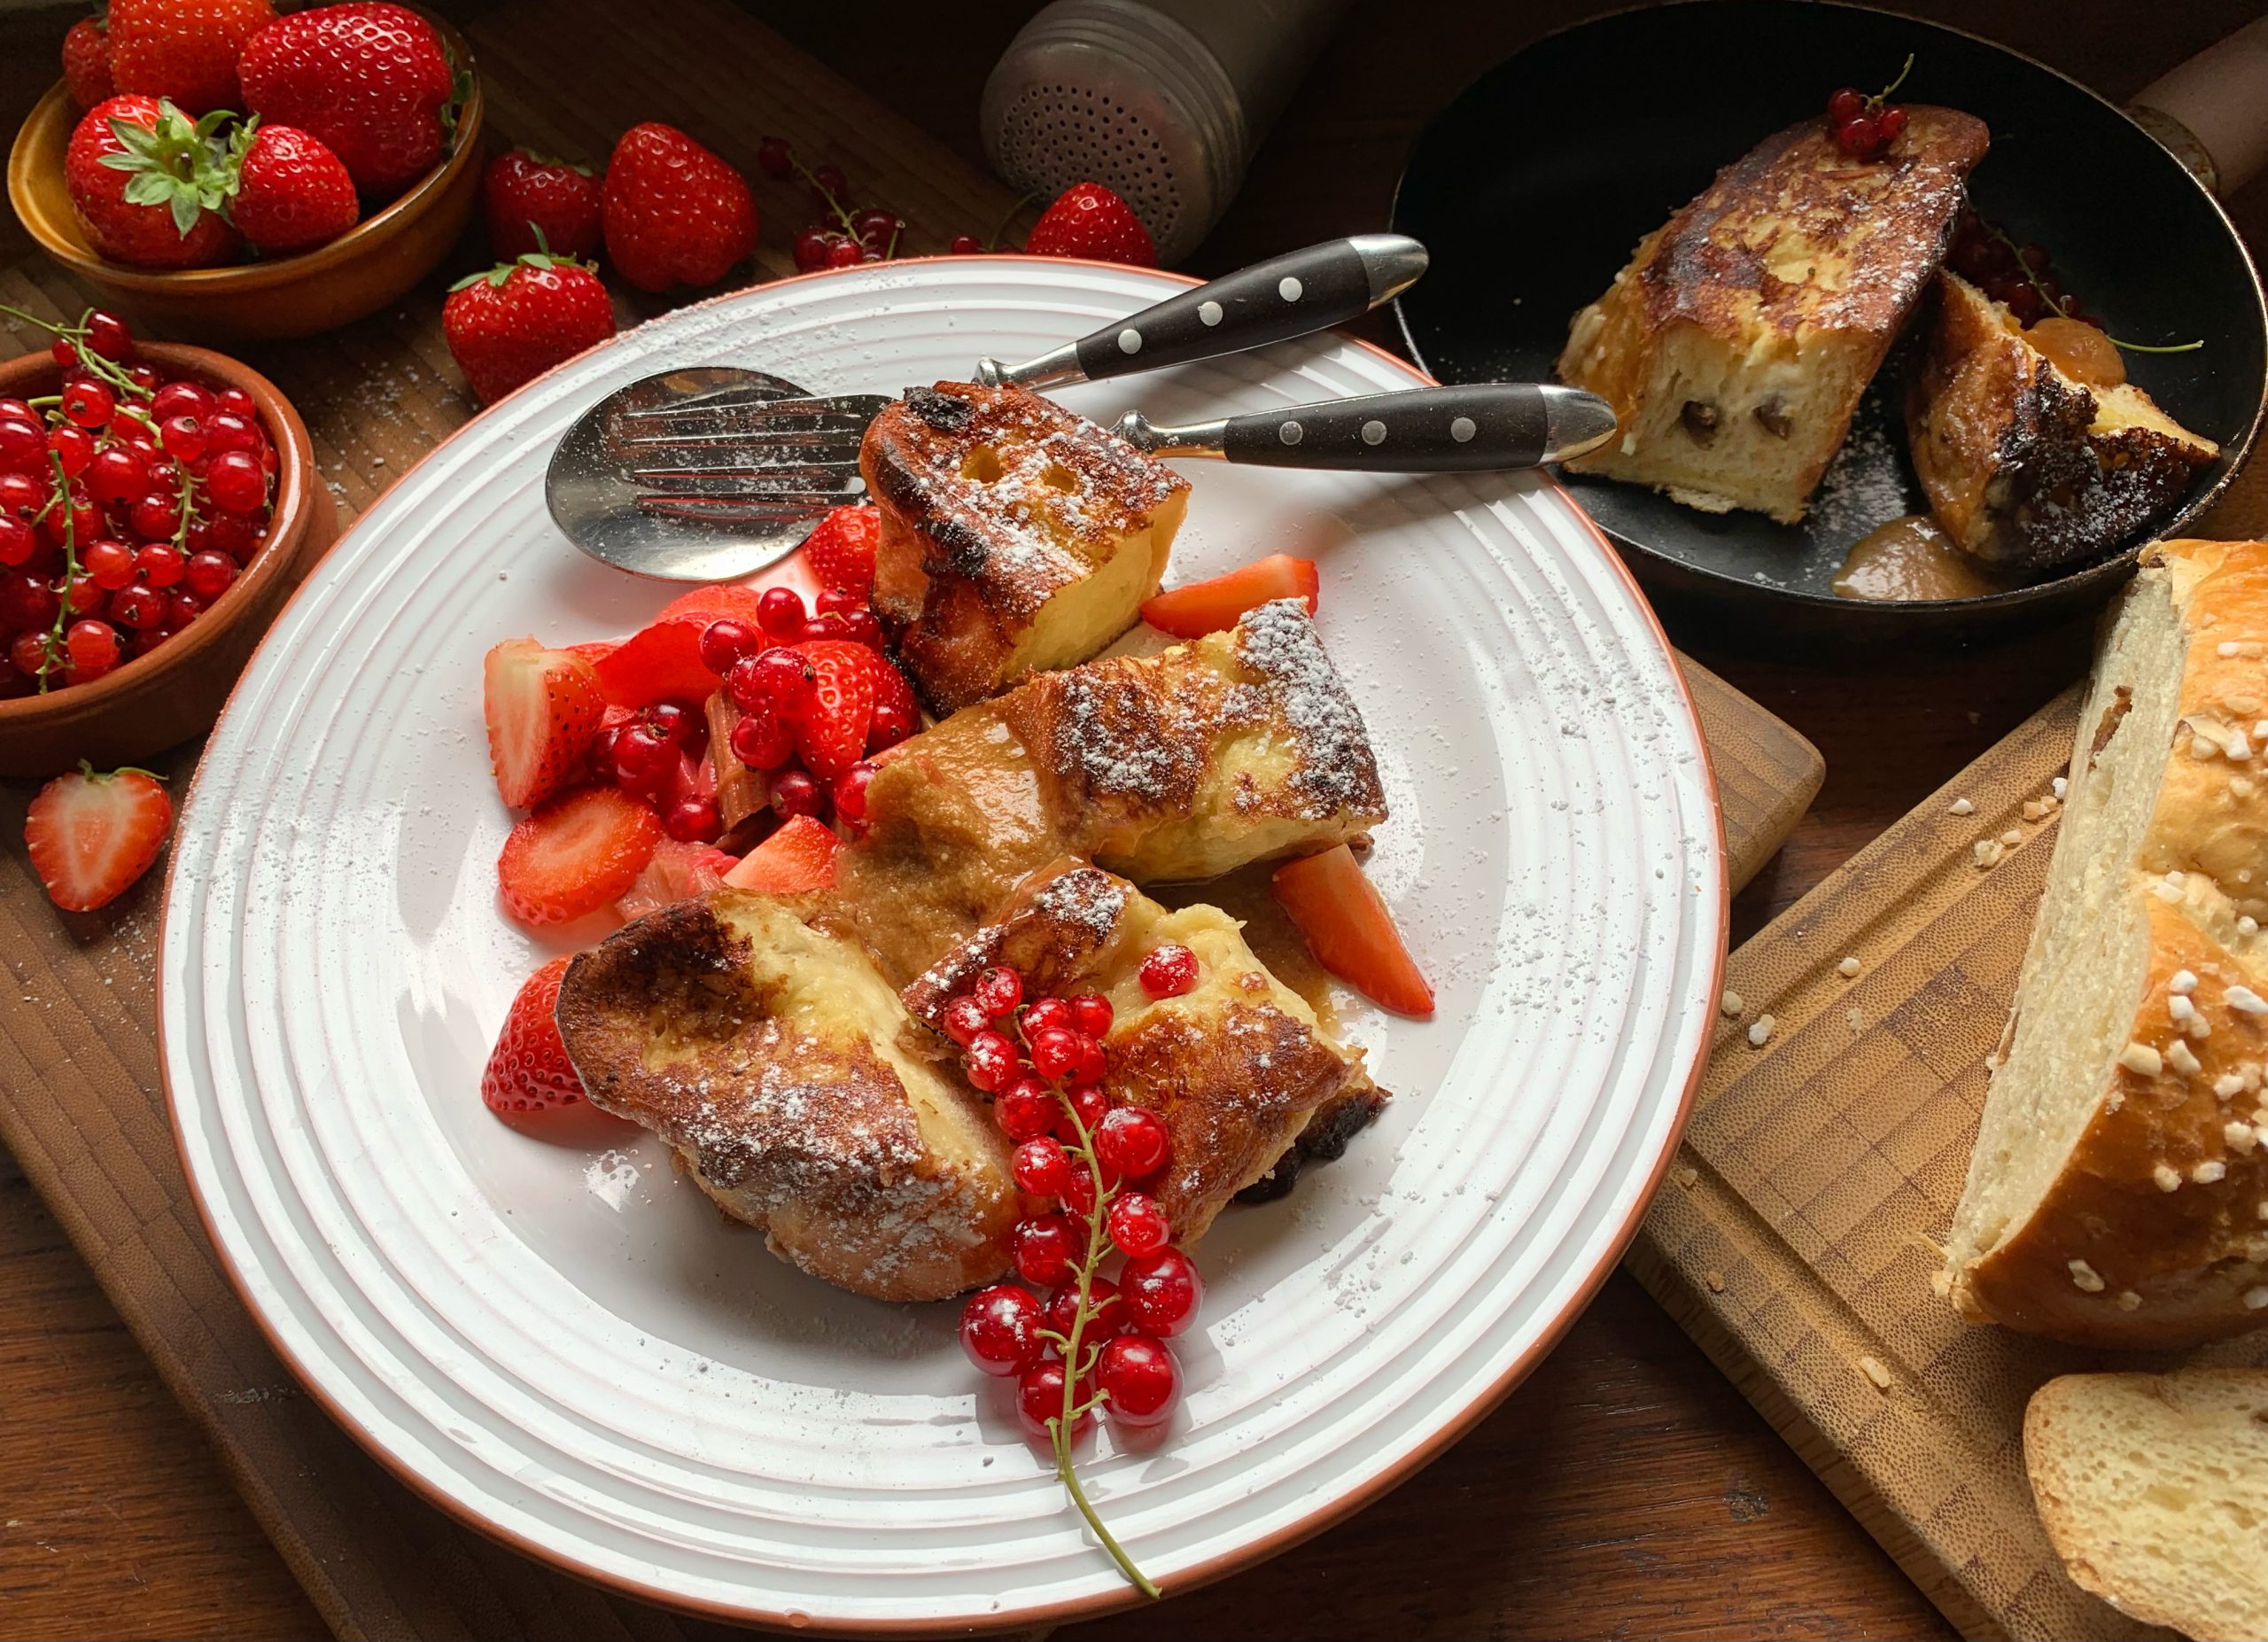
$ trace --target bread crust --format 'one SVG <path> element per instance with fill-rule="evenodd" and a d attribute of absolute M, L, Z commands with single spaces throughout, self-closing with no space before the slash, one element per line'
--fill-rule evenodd
<path fill-rule="evenodd" d="M 956 1073 L 889 1052 L 907 1023 L 861 953 L 806 922 L 817 905 L 723 890 L 670 906 L 632 922 L 570 963 L 555 1014 L 568 1053 L 594 1105 L 651 1129 L 672 1145 L 690 1176 L 727 1214 L 765 1231 L 773 1251 L 819 1278 L 874 1299 L 941 1299 L 1002 1275 L 1017 1205 L 1005 1141 Z M 790 975 L 811 963 L 811 943 L 789 938 L 791 922 L 867 970 L 873 996 L 851 997 L 848 987 L 818 1008 L 789 1008 Z"/>
<path fill-rule="evenodd" d="M 1152 560 L 1126 587 L 1130 595 L 1084 654 L 1054 657 L 1042 665 L 1060 665 L 1084 660 L 1134 623 L 1139 602 L 1157 590 L 1190 488 L 1187 481 L 1107 430 L 1027 388 L 943 382 L 908 392 L 874 419 L 862 442 L 861 471 L 882 518 L 873 607 L 898 633 L 899 652 L 934 712 L 943 715 L 995 693 L 1014 676 L 1017 655 L 1055 597 L 1098 572 L 1135 538 Z"/>
<path fill-rule="evenodd" d="M 1983 1254 L 1952 1269 L 1950 1296 L 1962 1315 L 2085 1346 L 2170 1349 L 2240 1333 L 2268 1319 L 2268 972 L 2257 929 L 2268 903 L 2268 757 L 2252 727 L 2268 710 L 2268 544 L 2168 541 L 2146 552 L 2140 577 L 2168 579 L 2186 637 L 2172 742 L 2148 822 L 2123 890 L 2140 904 L 2148 956 L 2126 1044 L 2078 1140 L 2034 1210 Z"/>
<path fill-rule="evenodd" d="M 1907 420 L 1911 459 L 1937 518 L 1958 546 L 1988 564 L 2034 572 L 2095 557 L 2137 533 L 2179 500 L 2198 471 L 2218 455 L 2212 441 L 2124 416 L 2142 406 L 2155 417 L 2163 416 L 2138 387 L 2105 398 L 2065 375 L 2025 338 L 2003 307 L 1956 274 L 1939 275 L 1938 308 L 1924 360 L 1907 387 Z"/>

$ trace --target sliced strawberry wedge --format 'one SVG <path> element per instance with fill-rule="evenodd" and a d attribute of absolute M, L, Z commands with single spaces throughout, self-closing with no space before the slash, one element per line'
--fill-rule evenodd
<path fill-rule="evenodd" d="M 1430 1018 L 1434 1011 L 1433 992 L 1409 953 L 1383 899 L 1345 844 L 1287 864 L 1276 870 L 1271 881 L 1274 895 L 1323 967 L 1385 1008 L 1421 1018 Z"/>
<path fill-rule="evenodd" d="M 579 1104 L 585 1098 L 582 1082 L 569 1060 L 554 1015 L 569 958 L 558 957 L 543 965 L 523 985 L 514 1000 L 483 1073 L 481 1087 L 485 1103 L 499 1113 L 524 1113 Z"/>
<path fill-rule="evenodd" d="M 101 774 L 82 762 L 82 772 L 60 776 L 44 784 L 30 803 L 26 816 L 25 840 L 32 864 L 56 906 L 68 911 L 89 911 L 109 903 L 141 877 L 159 854 L 173 814 L 171 800 L 157 776 L 132 767 Z"/>
<path fill-rule="evenodd" d="M 524 922 L 538 925 L 567 921 L 599 910 L 629 891 L 651 858 L 663 833 L 652 810 L 613 787 L 589 787 L 569 791 L 545 803 L 518 822 L 509 836 L 499 859 L 500 888 L 508 911 Z"/>
<path fill-rule="evenodd" d="M 580 776 L 606 707 L 594 664 L 570 650 L 549 650 L 530 638 L 500 642 L 488 652 L 484 666 L 484 712 L 493 774 L 503 802 L 517 808 L 536 805 Z"/>
<path fill-rule="evenodd" d="M 781 895 L 796 894 L 832 887 L 835 881 L 835 853 L 839 844 L 835 832 L 813 817 L 805 814 L 790 819 L 723 876 L 726 886 Z"/>
<path fill-rule="evenodd" d="M 1158 594 L 1144 603 L 1139 610 L 1145 622 L 1177 638 L 1192 639 L 1233 626 L 1247 612 L 1263 603 L 1284 598 L 1301 598 L 1310 617 L 1317 611 L 1319 579 L 1315 562 L 1279 552 L 1222 575 Z"/>
<path fill-rule="evenodd" d="M 638 632 L 596 664 L 597 675 L 609 704 L 641 708 L 667 701 L 703 701 L 718 688 L 721 680 L 701 661 L 699 636 L 714 618 L 694 614 L 666 618 Z"/>
<path fill-rule="evenodd" d="M 812 775 L 829 783 L 865 754 L 875 698 L 877 668 L 873 652 L 863 646 L 840 640 L 814 640 L 799 646 L 813 673 L 811 690 L 795 725 L 796 750 Z"/>
<path fill-rule="evenodd" d="M 763 589 L 741 584 L 726 583 L 696 588 L 672 600 L 656 617 L 656 623 L 678 619 L 697 619 L 704 625 L 721 619 L 734 619 L 754 628 L 759 626 L 758 612 Z"/>

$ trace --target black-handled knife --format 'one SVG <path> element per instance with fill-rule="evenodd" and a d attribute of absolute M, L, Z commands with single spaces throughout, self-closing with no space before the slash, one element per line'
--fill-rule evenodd
<path fill-rule="evenodd" d="M 1427 253 L 1418 241 L 1397 234 L 1366 234 L 1313 245 L 1254 264 L 1159 302 L 1018 366 L 987 358 L 978 363 L 976 379 L 985 385 L 1017 385 L 1037 390 L 1084 380 L 1099 380 L 1236 353 L 1314 332 L 1354 319 L 1406 289 L 1427 268 Z"/>
<path fill-rule="evenodd" d="M 1586 454 L 1614 437 L 1618 423 L 1610 403 L 1594 393 L 1557 385 L 1482 383 L 1410 390 L 1328 401 L 1173 427 L 1156 426 L 1138 411 L 1129 412 L 1115 424 L 1118 434 L 1153 455 L 1207 457 L 1256 465 L 1381 472 L 1468 471 L 1528 468 Z"/>

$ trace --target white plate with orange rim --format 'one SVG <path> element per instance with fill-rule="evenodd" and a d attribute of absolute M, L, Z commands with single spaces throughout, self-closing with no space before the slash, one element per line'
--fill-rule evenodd
<path fill-rule="evenodd" d="M 479 714 L 480 657 L 503 636 L 569 643 L 634 630 L 675 590 L 615 573 L 576 553 L 545 514 L 544 463 L 566 424 L 606 393 L 669 365 L 742 362 L 826 392 L 885 392 L 968 374 L 978 356 L 1027 357 L 1169 292 L 1173 276 L 1051 259 L 957 257 L 774 283 L 667 315 L 564 365 L 473 421 L 400 479 L 316 569 L 263 643 L 206 750 L 172 851 L 159 963 L 163 1067 L 189 1181 L 236 1283 L 282 1354 L 335 1417 L 417 1490 L 476 1526 L 602 1583 L 672 1605 L 757 1622 L 858 1630 L 1034 1628 L 1139 1601 L 1067 1504 L 1045 1452 L 1020 1436 L 1004 1383 L 980 1378 L 956 1345 L 957 1306 L 874 1303 L 802 1277 L 678 1179 L 658 1141 L 605 1119 L 509 1128 L 482 1106 L 478 1071 L 517 984 L 552 950 L 502 914 L 493 866 L 510 818 L 493 795 Z M 1716 1008 L 1728 895 L 1715 802 L 1696 719 L 1665 641 L 1612 552 L 1544 476 L 1383 478 L 1189 464 L 1195 488 L 1168 580 L 1194 580 L 1343 525 L 1322 552 L 1321 633 L 1370 726 L 1392 811 L 1368 865 L 1440 994 L 1433 1022 L 1345 1012 L 1393 1102 L 1339 1162 L 1309 1170 L 1286 1199 L 1226 1213 L 1195 1252 L 1209 1286 L 1174 1422 L 1122 1447 L 1107 1430 L 1082 1451 L 1088 1489 L 1115 1534 L 1169 1595 L 1287 1547 L 1404 1479 L 1492 1407 L 1569 1325 L 1626 1246 L 1674 1144 Z M 1418 385 L 1424 378 L 1383 352 L 1332 337 L 1060 394 L 1085 415 L 1190 419 Z"/>

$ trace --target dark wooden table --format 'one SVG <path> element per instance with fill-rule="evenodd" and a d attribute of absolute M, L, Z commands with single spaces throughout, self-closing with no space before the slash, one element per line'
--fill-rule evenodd
<path fill-rule="evenodd" d="M 1552 1358 L 1464 1444 L 1378 1506 L 1262 1568 L 1174 1602 L 1176 1631 L 1212 1636 L 1943 1636 L 1945 1623 L 1802 1464 L 1627 1277 L 1617 1274 Z M 66 1637 L 319 1635 L 322 1625 L 12 1160 L 0 1152 L 0 1633 Z M 1814 739 L 1827 759 L 1827 786 L 1790 844 L 1736 905 L 1735 939 L 1752 931 L 2085 669 L 2086 633 L 2069 627 L 1966 656 L 1894 658 L 1858 676 L 1775 664 L 1674 627 L 1680 643 Z M 1293 244 L 1379 226 L 1412 136 L 1472 75 L 1561 20 L 1605 7 L 1481 0 L 1362 0 L 1260 155 L 1240 198 L 1190 266 L 1208 274 Z M 974 111 L 984 73 L 1031 10 L 1029 0 L 870 0 L 853 10 L 749 0 L 765 22 L 981 163 Z M 1936 0 L 1903 8 L 2007 42 L 2116 97 L 2131 93 L 2168 66 L 2268 9 L 2268 0 L 2201 0 L 2141 9 L 2120 0 Z M 0 129 L 11 129 L 53 74 L 53 47 L 73 12 L 0 4 Z M 2268 189 L 2254 188 L 2231 206 L 2254 245 L 2268 244 Z M 1159 1615 L 1132 1615 L 1065 1635 L 1153 1634 Z M 1600 118 L 1614 118 L 1615 87 L 1598 86 Z M 477 13 L 478 0 L 437 9 Z"/>

